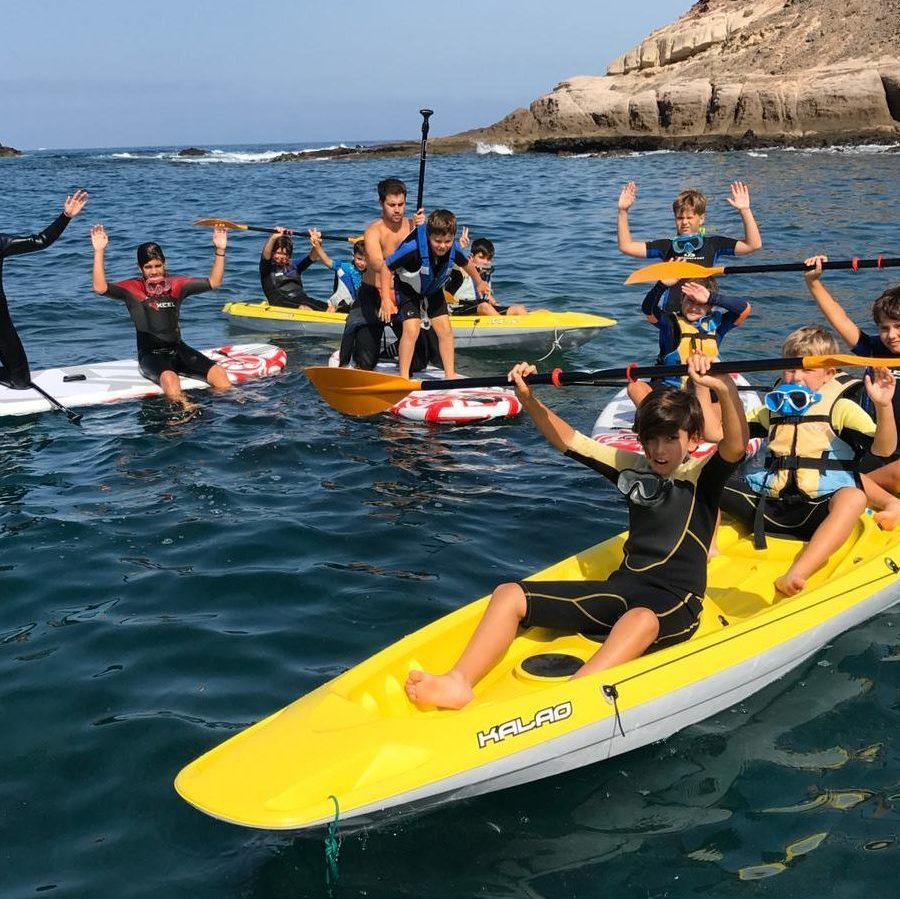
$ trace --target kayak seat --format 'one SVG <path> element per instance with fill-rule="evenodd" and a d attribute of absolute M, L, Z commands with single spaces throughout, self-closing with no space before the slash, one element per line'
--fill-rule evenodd
<path fill-rule="evenodd" d="M 514 672 L 516 677 L 520 680 L 562 679 L 569 678 L 585 663 L 586 659 L 569 653 L 559 652 L 544 652 L 531 655 L 524 658 L 515 666 Z"/>

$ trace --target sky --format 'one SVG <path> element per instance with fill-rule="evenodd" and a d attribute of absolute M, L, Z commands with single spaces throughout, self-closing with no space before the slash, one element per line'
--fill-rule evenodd
<path fill-rule="evenodd" d="M 436 137 L 490 124 L 577 74 L 604 74 L 610 62 L 640 42 L 651 31 L 675 20 L 692 5 L 690 0 L 648 0 L 620 5 L 604 0 L 489 0 L 361 2 L 357 1 L 307 3 L 300 0 L 157 0 L 151 3 L 102 0 L 3 1 L 0 35 L 0 143 L 24 149 L 128 146 L 287 143 L 415 138 L 420 127 L 419 108 L 432 107 L 431 134 Z"/>

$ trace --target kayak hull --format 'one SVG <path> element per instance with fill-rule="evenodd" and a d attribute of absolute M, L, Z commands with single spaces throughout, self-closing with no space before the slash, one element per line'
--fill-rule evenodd
<path fill-rule="evenodd" d="M 410 703 L 401 687 L 410 668 L 444 671 L 452 664 L 482 615 L 487 599 L 481 599 L 406 637 L 366 661 L 200 757 L 180 772 L 175 785 L 182 797 L 213 817 L 254 828 L 302 830 L 334 820 L 333 795 L 339 799 L 342 823 L 354 826 L 521 784 L 609 758 L 662 739 L 736 704 L 796 668 L 844 631 L 888 609 L 900 599 L 900 537 L 882 532 L 864 515 L 853 536 L 799 596 L 777 601 L 772 583 L 796 554 L 798 543 L 770 538 L 767 554 L 755 553 L 750 540 L 725 524 L 719 532 L 721 555 L 710 562 L 710 583 L 698 632 L 689 640 L 599 674 L 577 679 L 531 675 L 523 667 L 524 660 L 556 653 L 587 660 L 599 644 L 583 636 L 532 629 L 521 631 L 507 654 L 477 686 L 475 699 L 461 711 L 420 709 Z M 623 539 L 623 534 L 539 573 L 540 577 L 573 579 L 601 577 L 619 562 Z"/>
<path fill-rule="evenodd" d="M 462 349 L 521 347 L 548 348 L 557 342 L 560 349 L 577 347 L 597 337 L 603 329 L 615 325 L 615 320 L 603 316 L 574 312 L 549 313 L 535 312 L 522 316 L 451 316 L 456 348 Z M 247 303 L 233 302 L 225 305 L 223 311 L 234 326 L 258 332 L 263 331 L 291 332 L 302 336 L 340 341 L 347 314 L 272 306 L 267 303 Z M 392 335 L 391 329 L 386 329 L 388 340 Z"/>

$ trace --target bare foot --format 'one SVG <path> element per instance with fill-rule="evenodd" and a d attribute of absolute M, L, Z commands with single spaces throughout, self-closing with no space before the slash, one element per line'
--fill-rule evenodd
<path fill-rule="evenodd" d="M 473 690 L 460 673 L 452 671 L 444 675 L 434 675 L 412 669 L 404 686 L 411 701 L 420 705 L 433 705 L 440 708 L 459 709 L 466 705 L 473 697 Z"/>
<path fill-rule="evenodd" d="M 900 500 L 887 504 L 884 510 L 875 513 L 873 516 L 875 523 L 884 530 L 892 530 L 900 524 Z"/>
<path fill-rule="evenodd" d="M 775 584 L 776 590 L 784 596 L 792 596 L 798 593 L 804 589 L 806 584 L 806 579 L 795 574 L 789 570 L 786 574 L 776 579 Z"/>

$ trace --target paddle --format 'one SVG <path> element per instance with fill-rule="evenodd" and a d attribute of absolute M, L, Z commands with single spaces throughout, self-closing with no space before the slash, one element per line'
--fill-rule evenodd
<path fill-rule="evenodd" d="M 507 375 L 460 379 L 408 380 L 399 376 L 364 370 L 319 366 L 312 366 L 304 369 L 309 379 L 326 403 L 342 413 L 353 416 L 369 416 L 388 409 L 412 391 L 419 391 L 493 387 L 510 387 Z M 687 365 L 668 365 L 640 366 L 631 365 L 605 370 L 568 372 L 557 369 L 551 372 L 531 375 L 524 380 L 530 385 L 579 386 L 585 385 L 608 386 L 610 381 L 620 384 L 632 379 L 683 376 L 688 373 Z M 741 360 L 713 363 L 709 369 L 711 373 L 730 373 L 823 368 L 845 366 L 871 366 L 900 367 L 900 358 L 873 358 L 839 354 L 835 355 Z"/>
<path fill-rule="evenodd" d="M 243 231 L 253 231 L 271 234 L 277 233 L 277 229 L 251 225 L 218 218 L 206 218 L 196 220 L 193 225 L 203 227 L 213 227 L 217 225 L 221 225 L 228 229 Z M 321 234 L 322 239 L 340 241 L 346 241 L 353 243 L 361 238 L 357 236 L 337 235 L 325 233 Z M 289 236 L 305 233 L 294 229 L 287 229 L 284 233 Z"/>
<path fill-rule="evenodd" d="M 665 280 L 699 279 L 716 276 L 776 272 L 812 271 L 813 267 L 801 262 L 795 263 L 767 264 L 736 266 L 704 267 L 698 264 L 680 260 L 674 260 L 647 265 L 633 272 L 625 279 L 625 284 L 647 283 Z M 824 270 L 879 268 L 900 266 L 900 258 L 885 258 L 880 256 L 874 259 L 857 259 L 824 262 L 822 266 Z"/>
<path fill-rule="evenodd" d="M 73 411 L 67 407 L 32 381 L 28 383 L 30 387 L 44 397 L 51 405 L 59 411 L 63 412 L 71 423 L 76 424 L 80 423 L 83 417 L 82 415 Z"/>
<path fill-rule="evenodd" d="M 416 206 L 416 210 L 422 208 L 424 195 L 424 189 L 425 169 L 427 146 L 427 140 L 429 129 L 429 117 L 433 114 L 433 110 L 427 109 L 421 109 L 420 112 L 423 118 L 421 130 L 420 158 L 419 165 L 418 185 Z"/>

